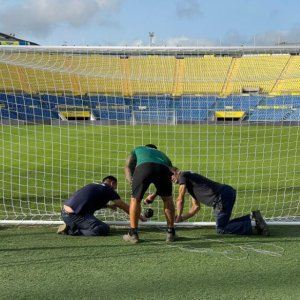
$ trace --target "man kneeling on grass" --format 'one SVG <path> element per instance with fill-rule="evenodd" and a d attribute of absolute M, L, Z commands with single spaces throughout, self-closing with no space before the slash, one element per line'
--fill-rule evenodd
<path fill-rule="evenodd" d="M 253 233 L 251 220 L 254 219 L 256 229 L 258 234 L 268 236 L 270 235 L 269 229 L 259 210 L 253 211 L 251 216 L 250 214 L 230 220 L 236 199 L 236 192 L 234 188 L 228 185 L 219 183 L 211 180 L 199 174 L 188 171 L 181 171 L 177 170 L 172 177 L 172 182 L 179 185 L 178 196 L 176 202 L 177 213 L 175 219 L 176 223 L 184 221 L 194 216 L 199 211 L 202 204 L 213 208 L 216 221 L 216 232 L 219 234 L 227 234 L 250 235 Z M 187 191 L 192 197 L 192 205 L 189 211 L 183 215 L 184 199 Z M 149 204 L 153 202 L 156 196 L 156 192 L 145 198 L 145 204 Z"/>
<path fill-rule="evenodd" d="M 109 225 L 96 218 L 94 215 L 95 211 L 100 209 L 107 208 L 115 209 L 120 208 L 128 214 L 129 212 L 129 205 L 120 199 L 120 197 L 115 190 L 117 187 L 117 179 L 113 176 L 108 176 L 103 179 L 101 183 L 92 183 L 85 186 L 74 193 L 69 199 L 65 201 L 63 208 L 61 212 L 61 216 L 65 224 L 59 226 L 57 233 L 60 234 L 64 234 L 76 236 L 103 236 L 108 234 L 110 229 Z M 113 201 L 114 205 L 108 205 L 108 201 Z M 146 220 L 141 215 L 141 220 L 144 221 Z"/>

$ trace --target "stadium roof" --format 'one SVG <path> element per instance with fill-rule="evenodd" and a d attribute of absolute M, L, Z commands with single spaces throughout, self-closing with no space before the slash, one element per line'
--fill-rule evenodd
<path fill-rule="evenodd" d="M 0 33 L 0 45 L 35 45 L 37 46 L 38 44 L 32 42 L 17 38 L 13 35 L 9 35 L 4 33 Z"/>
<path fill-rule="evenodd" d="M 203 55 L 226 56 L 258 55 L 279 55 L 283 54 L 300 55 L 300 45 L 281 45 L 279 46 L 257 46 L 253 47 L 243 46 L 221 47 L 133 47 L 127 46 L 99 46 L 95 47 L 91 46 L 29 46 L 16 47 L 4 46 L 6 51 L 16 52 L 14 51 L 23 52 L 45 52 L 50 53 L 79 54 L 83 55 L 91 53 L 105 55 L 118 55 L 122 58 L 127 58 L 127 56 L 144 55 L 174 55 L 181 59 L 185 56 L 199 56 Z"/>

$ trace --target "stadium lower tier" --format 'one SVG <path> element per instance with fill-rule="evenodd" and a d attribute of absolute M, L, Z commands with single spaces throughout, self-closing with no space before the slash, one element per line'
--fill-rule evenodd
<path fill-rule="evenodd" d="M 279 96 L 273 97 L 258 95 L 246 96 L 238 95 L 223 97 L 186 95 L 179 97 L 173 97 L 166 95 L 149 96 L 145 95 L 137 95 L 133 97 L 109 96 L 101 95 L 86 97 L 43 95 L 10 94 L 0 93 L 0 120 L 21 120 L 29 122 L 39 122 L 55 120 L 95 120 L 129 122 L 133 124 L 141 123 L 148 124 L 157 124 L 164 123 L 168 124 L 181 123 L 195 123 L 203 121 L 233 120 L 236 121 L 300 121 L 300 96 Z"/>

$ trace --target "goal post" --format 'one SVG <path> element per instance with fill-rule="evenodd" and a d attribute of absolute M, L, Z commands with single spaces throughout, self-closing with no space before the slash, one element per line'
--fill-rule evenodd
<path fill-rule="evenodd" d="M 78 189 L 91 182 L 98 182 L 108 174 L 118 177 L 118 193 L 128 204 L 130 199 L 130 185 L 125 181 L 124 168 L 125 162 L 131 150 L 137 146 L 151 143 L 167 154 L 178 168 L 199 173 L 221 183 L 232 185 L 237 191 L 237 198 L 232 217 L 237 217 L 257 209 L 261 210 L 269 224 L 300 224 L 300 185 L 299 181 L 300 165 L 300 46 L 263 47 L 78 47 L 4 46 L 0 47 L 0 224 L 61 224 L 60 211 L 65 200 Z M 189 221 L 177 225 L 192 226 L 214 225 L 213 209 L 202 206 L 201 211 Z M 128 225 L 128 216 L 120 211 L 100 210 L 97 217 L 111 224 Z M 156 199 L 152 206 L 155 216 L 149 221 L 140 225 L 153 226 L 165 224 L 162 200 Z M 189 209 L 192 200 L 187 196 L 185 210 Z M 174 186 L 174 200 L 179 187 Z M 151 185 L 149 192 L 155 189 Z"/>
<path fill-rule="evenodd" d="M 134 110 L 132 111 L 132 115 L 131 124 L 134 125 L 138 125 L 136 124 L 145 125 L 175 125 L 176 123 L 176 115 L 175 110 L 140 110 L 136 111 Z"/>

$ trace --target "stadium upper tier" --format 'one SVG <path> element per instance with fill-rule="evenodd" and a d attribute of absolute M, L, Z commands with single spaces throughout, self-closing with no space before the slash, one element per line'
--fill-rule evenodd
<path fill-rule="evenodd" d="M 117 52 L 103 52 L 83 51 L 65 52 L 62 47 L 59 51 L 41 50 L 37 47 L 30 51 L 22 50 L 18 51 L 0 47 L 0 91 L 7 93 L 46 94 L 66 95 L 112 95 L 131 96 L 143 94 L 148 95 L 155 95 L 166 94 L 174 96 L 179 96 L 187 94 L 202 95 L 235 95 L 245 91 L 255 91 L 260 94 L 268 95 L 300 94 L 300 57 L 298 52 L 272 51 L 268 53 L 240 51 L 234 52 L 214 51 L 210 54 L 192 51 L 188 52 L 157 51 L 141 51 L 137 48 L 133 51 L 129 52 L 124 49 Z"/>

